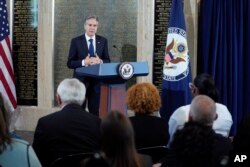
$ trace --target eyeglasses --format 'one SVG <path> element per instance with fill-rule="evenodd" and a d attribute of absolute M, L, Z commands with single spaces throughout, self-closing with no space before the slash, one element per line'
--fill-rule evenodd
<path fill-rule="evenodd" d="M 195 87 L 193 83 L 189 82 L 189 88 L 191 89 Z"/>
<path fill-rule="evenodd" d="M 194 84 L 190 82 L 189 84 L 189 88 L 192 90 L 197 88 Z"/>

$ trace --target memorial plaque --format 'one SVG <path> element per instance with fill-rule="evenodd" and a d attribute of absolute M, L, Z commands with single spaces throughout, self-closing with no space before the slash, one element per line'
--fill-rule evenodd
<path fill-rule="evenodd" d="M 14 0 L 14 11 L 13 34 L 13 51 L 14 67 L 16 83 L 17 101 L 18 105 L 37 105 L 37 28 L 35 24 L 34 19 L 37 21 L 35 17 L 37 17 L 35 9 L 37 9 L 37 4 L 35 7 L 31 0 Z"/>
<path fill-rule="evenodd" d="M 153 67 L 153 83 L 157 86 L 161 93 L 162 81 L 162 74 L 163 64 L 164 60 L 166 43 L 167 35 L 167 30 L 169 21 L 171 4 L 171 0 L 155 0 L 155 16 L 154 35 L 154 48 Z"/>
<path fill-rule="evenodd" d="M 65 78 L 72 77 L 73 71 L 72 69 L 68 69 L 67 65 L 67 61 L 70 44 L 71 39 L 84 33 L 84 18 L 89 15 L 97 15 L 99 18 L 99 27 L 96 33 L 107 38 L 110 57 L 112 62 L 131 61 L 136 61 L 137 54 L 137 50 L 136 46 L 137 42 L 137 0 L 111 0 L 107 1 L 93 0 L 89 1 L 77 0 L 67 1 L 69 0 L 55 0 L 55 17 L 54 28 L 55 26 L 54 35 L 54 90 L 56 93 L 56 88 L 60 82 Z"/>

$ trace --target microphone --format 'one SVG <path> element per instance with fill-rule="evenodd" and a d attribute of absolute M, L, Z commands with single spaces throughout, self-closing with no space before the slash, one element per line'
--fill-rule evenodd
<path fill-rule="evenodd" d="M 119 55 L 120 62 L 123 62 L 123 55 L 121 51 L 121 49 L 120 49 L 115 45 L 113 45 L 113 49 L 114 48 L 120 53 L 120 57 Z"/>

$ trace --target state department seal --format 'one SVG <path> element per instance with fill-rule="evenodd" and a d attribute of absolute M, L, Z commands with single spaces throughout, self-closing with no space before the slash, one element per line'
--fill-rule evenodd
<path fill-rule="evenodd" d="M 131 78 L 132 76 L 133 78 L 134 73 L 134 69 L 133 65 L 128 62 L 125 62 L 119 65 L 119 67 L 118 72 L 122 79 L 123 78 L 125 80 L 127 80 Z"/>
<path fill-rule="evenodd" d="M 182 29 L 175 27 L 169 27 L 168 32 L 166 48 L 164 60 L 163 71 L 163 79 L 169 81 L 178 81 L 186 77 L 189 73 L 189 59 L 187 43 L 186 38 L 186 31 Z"/>

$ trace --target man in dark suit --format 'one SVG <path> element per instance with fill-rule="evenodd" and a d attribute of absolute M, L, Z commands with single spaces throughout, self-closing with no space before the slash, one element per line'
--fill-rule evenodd
<path fill-rule="evenodd" d="M 81 106 L 85 98 L 85 94 L 86 90 L 84 84 L 77 79 L 64 79 L 59 85 L 57 89 L 57 94 L 56 98 L 57 102 L 61 109 L 60 111 L 51 114 L 43 117 L 39 119 L 35 132 L 33 146 L 36 153 L 39 159 L 44 167 L 48 166 L 56 159 L 63 156 L 76 153 L 93 152 L 100 150 L 100 118 L 83 110 Z"/>
<path fill-rule="evenodd" d="M 107 39 L 103 37 L 96 34 L 98 26 L 98 17 L 94 16 L 88 16 L 85 20 L 84 26 L 85 30 L 85 34 L 72 39 L 69 52 L 67 64 L 68 68 L 75 69 L 79 67 L 84 67 L 97 64 L 104 63 L 109 63 L 110 61 L 108 50 L 108 44 Z M 85 84 L 87 90 L 86 95 L 86 99 L 83 105 L 84 110 L 87 102 L 89 112 L 93 114 L 98 116 L 99 114 L 100 96 L 101 82 L 95 78 L 85 77 L 77 75 L 75 71 L 74 72 L 73 77 L 77 78 Z"/>

